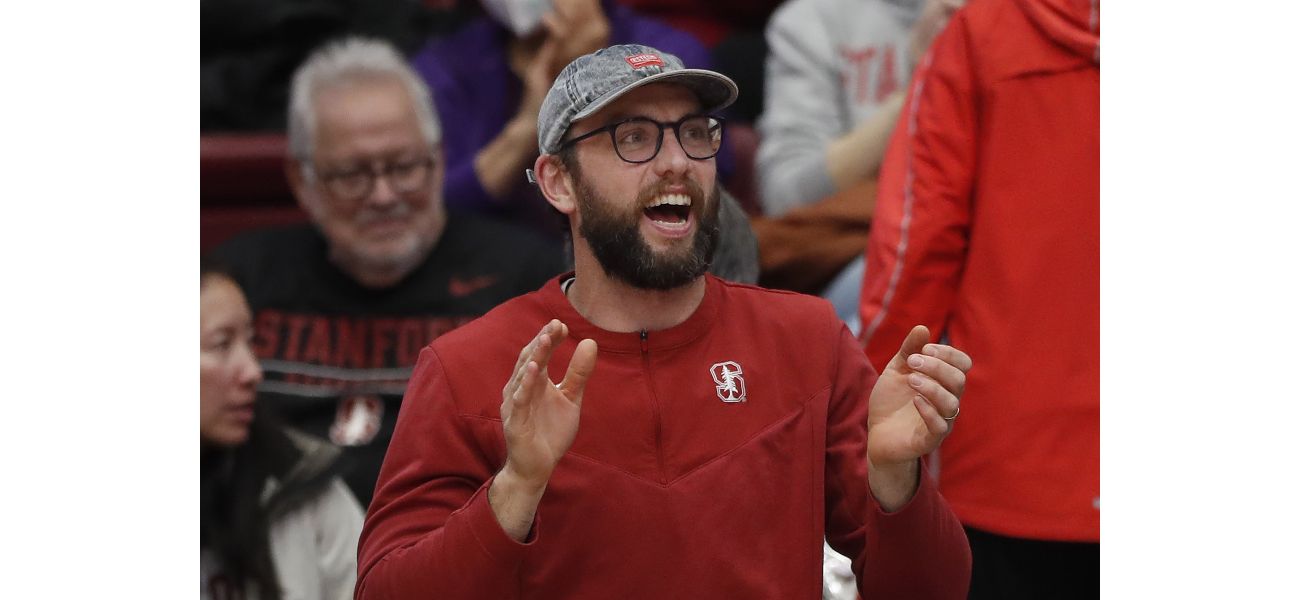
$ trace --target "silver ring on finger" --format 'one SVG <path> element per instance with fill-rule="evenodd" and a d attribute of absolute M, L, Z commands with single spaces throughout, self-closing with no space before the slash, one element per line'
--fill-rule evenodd
<path fill-rule="evenodd" d="M 948 417 L 943 417 L 945 421 L 951 423 L 957 418 L 960 413 L 960 406 L 958 406 L 957 410 L 952 416 Z"/>

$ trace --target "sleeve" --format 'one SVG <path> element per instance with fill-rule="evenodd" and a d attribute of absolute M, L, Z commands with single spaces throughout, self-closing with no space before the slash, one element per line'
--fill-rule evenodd
<path fill-rule="evenodd" d="M 322 496 L 318 509 L 317 546 L 318 567 L 321 577 L 321 598 L 343 600 L 352 598 L 357 572 L 357 541 L 362 527 L 363 515 L 361 506 L 341 479 L 334 478 Z"/>
<path fill-rule="evenodd" d="M 769 50 L 766 66 L 764 109 L 759 121 L 760 143 L 756 157 L 760 198 L 765 215 L 777 217 L 796 207 L 813 202 L 835 191 L 827 166 L 827 146 L 847 129 L 836 103 L 840 93 L 838 68 L 835 64 L 830 40 L 822 24 L 813 4 L 805 0 L 796 0 L 782 7 L 772 18 L 766 34 Z"/>
<path fill-rule="evenodd" d="M 898 511 L 886 514 L 871 494 L 867 479 L 866 444 L 867 400 L 877 377 L 849 330 L 841 325 L 837 351 L 839 359 L 827 418 L 826 493 L 827 540 L 835 550 L 851 558 L 861 598 L 965 599 L 971 574 L 971 557 L 968 542 L 961 524 L 941 496 L 922 465 L 919 488 L 911 500 Z"/>
<path fill-rule="evenodd" d="M 873 223 L 866 249 L 866 270 L 860 304 L 863 346 L 873 365 L 880 367 L 886 364 L 913 325 L 926 324 L 936 337 L 944 331 L 964 266 L 972 208 L 972 188 L 977 140 L 976 95 L 964 12 L 958 12 L 919 66 L 882 167 Z"/>
<path fill-rule="evenodd" d="M 482 147 L 502 130 L 504 122 L 489 124 L 484 121 L 492 114 L 481 103 L 474 89 L 466 89 L 453 72 L 444 66 L 457 58 L 446 55 L 449 47 L 446 43 L 437 43 L 425 48 L 411 62 L 430 88 L 441 129 L 442 156 L 446 163 L 443 196 L 445 204 L 452 209 L 483 214 L 500 213 L 504 208 L 503 203 L 495 201 L 480 182 L 474 161 Z M 485 89 L 504 91 L 505 83 L 498 78 L 499 72 L 484 73 L 484 79 L 476 82 L 480 90 Z M 483 129 L 495 127 L 486 140 L 482 139 Z"/>
<path fill-rule="evenodd" d="M 360 538 L 356 597 L 361 600 L 434 597 L 450 599 L 507 598 L 515 597 L 519 567 L 531 543 L 519 544 L 501 529 L 487 501 L 487 491 L 497 466 L 476 440 L 466 422 L 473 419 L 458 415 L 443 368 L 434 349 L 424 348 L 411 379 Z M 542 525 L 540 517 L 535 521 L 533 535 L 538 536 Z"/>

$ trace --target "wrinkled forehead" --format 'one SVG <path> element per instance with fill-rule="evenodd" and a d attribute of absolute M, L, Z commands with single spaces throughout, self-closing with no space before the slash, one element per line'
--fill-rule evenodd
<path fill-rule="evenodd" d="M 703 104 L 694 92 L 682 85 L 671 83 L 653 83 L 631 91 L 588 117 L 572 122 L 564 139 L 571 138 L 590 130 L 621 120 L 633 117 L 646 117 L 663 122 L 675 121 L 686 115 L 699 112 Z"/>
<path fill-rule="evenodd" d="M 351 81 L 322 88 L 314 98 L 317 107 L 314 139 L 311 150 L 313 158 L 329 162 L 334 161 L 379 158 L 391 158 L 396 155 L 418 152 L 428 147 L 430 143 L 422 126 L 415 103 L 401 81 L 393 77 L 375 78 Z"/>

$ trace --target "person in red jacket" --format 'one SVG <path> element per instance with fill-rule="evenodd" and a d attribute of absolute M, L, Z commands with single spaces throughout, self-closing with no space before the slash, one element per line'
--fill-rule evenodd
<path fill-rule="evenodd" d="M 918 321 L 965 350 L 981 365 L 969 378 L 961 420 L 933 461 L 942 492 L 966 527 L 973 554 L 972 598 L 1036 598 L 1097 595 L 1099 562 L 1099 7 L 1089 0 L 979 0 L 960 10 L 936 41 L 916 77 L 882 171 L 874 223 L 867 246 L 867 271 L 861 299 L 862 340 L 873 365 L 883 366 L 892 360 L 893 348 Z"/>
<path fill-rule="evenodd" d="M 705 274 L 716 242 L 719 192 L 715 161 L 724 123 L 711 114 L 736 99 L 735 83 L 712 71 L 685 69 L 678 58 L 641 45 L 623 45 L 580 57 L 563 70 L 542 104 L 535 177 L 547 201 L 569 218 L 576 269 L 436 340 L 421 352 L 360 538 L 357 598 L 820 598 L 823 538 L 852 559 L 864 598 L 963 598 L 969 581 L 969 550 L 960 525 L 925 473 L 920 459 L 940 445 L 956 417 L 970 358 L 951 346 L 925 343 L 929 332 L 917 326 L 878 377 L 845 326 L 824 300 L 729 282 Z"/>

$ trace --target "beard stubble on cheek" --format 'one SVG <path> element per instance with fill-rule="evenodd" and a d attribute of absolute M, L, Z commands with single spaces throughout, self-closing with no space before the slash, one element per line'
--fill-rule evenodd
<path fill-rule="evenodd" d="M 691 209 L 698 225 L 690 245 L 684 248 L 656 251 L 650 247 L 639 229 L 643 208 L 650 199 L 659 194 L 667 182 L 661 181 L 642 190 L 635 203 L 623 210 L 596 194 L 585 178 L 579 175 L 577 188 L 581 220 L 579 231 L 606 273 L 631 285 L 643 289 L 666 290 L 684 286 L 704 274 L 710 265 L 719 237 L 718 212 L 720 194 L 716 184 L 706 200 L 700 187 L 693 181 L 685 181 L 692 204 Z"/>

